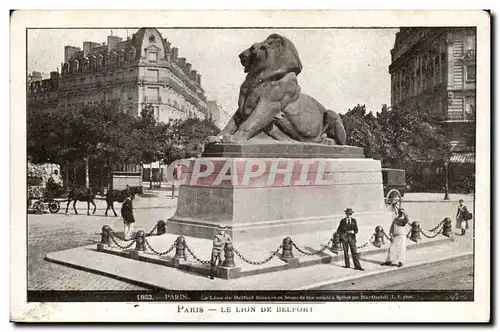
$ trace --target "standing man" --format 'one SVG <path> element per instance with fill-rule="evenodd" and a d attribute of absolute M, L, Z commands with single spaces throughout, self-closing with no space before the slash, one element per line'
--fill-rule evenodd
<path fill-rule="evenodd" d="M 210 279 L 213 280 L 216 272 L 217 266 L 221 265 L 222 261 L 223 261 L 222 256 L 223 251 L 226 243 L 231 243 L 231 238 L 226 232 L 227 226 L 219 226 L 218 232 L 215 236 L 213 242 L 213 246 L 211 258 L 211 270 Z"/>
<path fill-rule="evenodd" d="M 351 251 L 352 258 L 355 269 L 363 271 L 364 269 L 361 267 L 358 256 L 356 242 L 356 235 L 358 232 L 358 228 L 356 220 L 353 217 L 352 219 L 353 211 L 350 207 L 345 210 L 346 217 L 341 220 L 337 230 L 337 234 L 339 234 L 343 249 L 344 253 L 345 264 L 344 268 L 350 268 L 349 253 L 349 248 Z"/>
<path fill-rule="evenodd" d="M 128 189 L 126 192 L 126 197 L 123 203 L 122 202 L 121 213 L 124 224 L 124 238 L 128 240 L 129 233 L 132 233 L 133 229 L 133 225 L 135 222 L 135 220 L 133 212 L 133 206 L 131 197 L 131 193 Z"/>

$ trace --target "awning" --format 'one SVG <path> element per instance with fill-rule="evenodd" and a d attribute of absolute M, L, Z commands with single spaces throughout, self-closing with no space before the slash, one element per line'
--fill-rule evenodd
<path fill-rule="evenodd" d="M 450 159 L 450 163 L 457 163 L 461 164 L 468 163 L 475 163 L 475 153 L 471 152 L 469 153 L 453 153 Z"/>

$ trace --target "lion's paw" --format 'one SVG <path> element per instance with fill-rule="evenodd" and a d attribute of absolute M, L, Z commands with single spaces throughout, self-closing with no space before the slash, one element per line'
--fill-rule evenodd
<path fill-rule="evenodd" d="M 336 145 L 336 144 L 335 140 L 327 137 L 323 137 L 325 138 L 322 138 L 321 144 L 330 145 Z"/>

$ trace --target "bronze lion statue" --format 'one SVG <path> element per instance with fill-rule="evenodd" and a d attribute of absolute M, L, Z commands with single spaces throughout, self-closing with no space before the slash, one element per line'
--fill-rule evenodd
<path fill-rule="evenodd" d="M 209 142 L 236 143 L 244 143 L 253 138 L 270 138 L 280 141 L 295 141 L 317 143 L 332 145 L 344 145 L 346 141 L 346 133 L 339 115 L 333 111 L 325 109 L 317 100 L 301 92 L 297 79 L 302 70 L 302 65 L 295 47 L 288 39 L 277 34 L 272 34 L 264 41 L 253 45 L 239 55 L 245 73 L 248 73 L 240 88 L 238 104 L 238 109 L 218 136 L 210 137 Z"/>

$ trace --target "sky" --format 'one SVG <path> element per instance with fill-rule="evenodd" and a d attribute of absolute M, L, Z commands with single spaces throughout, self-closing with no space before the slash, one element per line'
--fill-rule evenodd
<path fill-rule="evenodd" d="M 303 65 L 303 72 L 297 77 L 303 92 L 315 98 L 327 108 L 340 113 L 344 113 L 358 104 L 366 105 L 368 111 L 376 112 L 381 110 L 381 104 L 390 104 L 390 76 L 387 69 L 390 64 L 390 51 L 394 45 L 396 29 L 159 29 L 160 33 L 179 49 L 179 57 L 185 57 L 202 76 L 202 84 L 208 99 L 215 99 L 229 116 L 236 112 L 239 87 L 246 77 L 237 55 L 253 44 L 263 40 L 272 33 L 277 33 L 289 38 L 296 47 Z M 64 45 L 70 45 L 82 48 L 83 41 L 104 42 L 111 31 L 107 29 L 30 29 L 28 33 L 28 73 L 34 70 L 47 73 L 60 67 L 64 59 Z M 113 34 L 125 38 L 138 30 L 137 29 L 113 29 Z"/>

